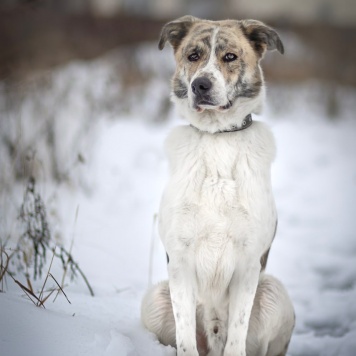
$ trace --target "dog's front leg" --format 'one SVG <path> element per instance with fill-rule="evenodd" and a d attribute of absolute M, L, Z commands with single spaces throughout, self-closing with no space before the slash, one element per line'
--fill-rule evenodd
<path fill-rule="evenodd" d="M 176 326 L 176 333 L 177 355 L 194 356 L 198 356 L 196 340 L 196 310 L 195 281 L 195 273 L 194 268 L 188 254 L 175 256 L 171 254 L 168 266 L 170 290 L 173 310 Z"/>
<path fill-rule="evenodd" d="M 229 287 L 229 311 L 228 334 L 227 340 L 224 352 L 224 356 L 246 356 L 246 341 L 250 317 L 255 296 L 259 279 L 261 265 L 258 260 L 256 263 L 251 263 L 251 259 L 244 259 L 244 261 L 240 261 L 236 268 Z"/>

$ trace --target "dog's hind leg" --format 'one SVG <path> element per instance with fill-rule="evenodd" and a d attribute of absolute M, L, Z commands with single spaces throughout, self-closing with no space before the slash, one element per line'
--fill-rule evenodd
<path fill-rule="evenodd" d="M 175 323 L 172 306 L 168 281 L 164 281 L 149 289 L 144 298 L 141 307 L 141 318 L 144 325 L 147 329 L 155 334 L 160 342 L 165 345 L 171 345 L 172 347 L 176 347 L 176 332 Z M 196 336 L 198 352 L 200 356 L 207 356 L 207 342 L 204 329 L 202 325 L 203 314 L 202 310 L 199 306 L 197 309 L 197 325 Z"/>
<path fill-rule="evenodd" d="M 249 327 L 246 346 L 247 346 L 247 355 L 252 356 L 282 356 L 286 355 L 290 339 L 294 328 L 295 318 L 293 306 L 286 290 L 280 281 L 270 275 L 262 274 L 259 282 L 249 323 Z"/>
<path fill-rule="evenodd" d="M 164 281 L 151 288 L 146 294 L 142 302 L 141 309 L 141 319 L 144 325 L 147 329 L 155 334 L 160 342 L 165 345 L 170 345 L 176 348 L 176 330 L 171 301 L 168 281 Z"/>

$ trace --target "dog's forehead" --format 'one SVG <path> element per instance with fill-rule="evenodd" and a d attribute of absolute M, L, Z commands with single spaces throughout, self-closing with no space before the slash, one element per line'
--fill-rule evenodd
<path fill-rule="evenodd" d="M 192 28 L 185 40 L 185 47 L 189 49 L 196 47 L 208 47 L 210 50 L 214 39 L 214 45 L 220 49 L 238 47 L 240 43 L 242 45 L 246 40 L 239 26 L 237 21 L 228 20 L 226 21 L 217 22 L 213 21 L 198 21 Z"/>

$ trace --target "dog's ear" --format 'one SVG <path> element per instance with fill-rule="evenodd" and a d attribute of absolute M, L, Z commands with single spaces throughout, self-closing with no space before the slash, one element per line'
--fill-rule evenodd
<path fill-rule="evenodd" d="M 192 16 L 187 15 L 179 18 L 173 21 L 166 24 L 162 29 L 160 37 L 158 46 L 161 51 L 164 47 L 166 42 L 168 41 L 176 52 L 179 45 L 182 40 L 187 34 L 193 23 L 199 19 Z"/>
<path fill-rule="evenodd" d="M 243 20 L 239 21 L 241 28 L 245 35 L 252 44 L 254 48 L 258 55 L 262 58 L 266 50 L 273 50 L 277 49 L 282 55 L 284 52 L 284 47 L 282 42 L 277 32 L 273 29 L 267 26 L 263 23 L 259 21 L 253 20 Z"/>

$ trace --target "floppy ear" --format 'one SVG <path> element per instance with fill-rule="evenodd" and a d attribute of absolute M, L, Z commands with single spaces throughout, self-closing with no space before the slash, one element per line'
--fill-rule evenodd
<path fill-rule="evenodd" d="M 179 45 L 182 40 L 187 34 L 189 30 L 193 23 L 199 19 L 192 16 L 187 15 L 166 24 L 162 29 L 159 41 L 159 48 L 161 51 L 164 47 L 167 40 L 172 46 L 175 52 Z"/>
<path fill-rule="evenodd" d="M 263 23 L 259 21 L 253 20 L 243 20 L 239 22 L 245 35 L 252 44 L 255 50 L 261 58 L 262 58 L 266 50 L 273 50 L 277 49 L 282 55 L 284 52 L 284 47 L 282 42 L 277 32 L 273 29 L 267 26 Z"/>

